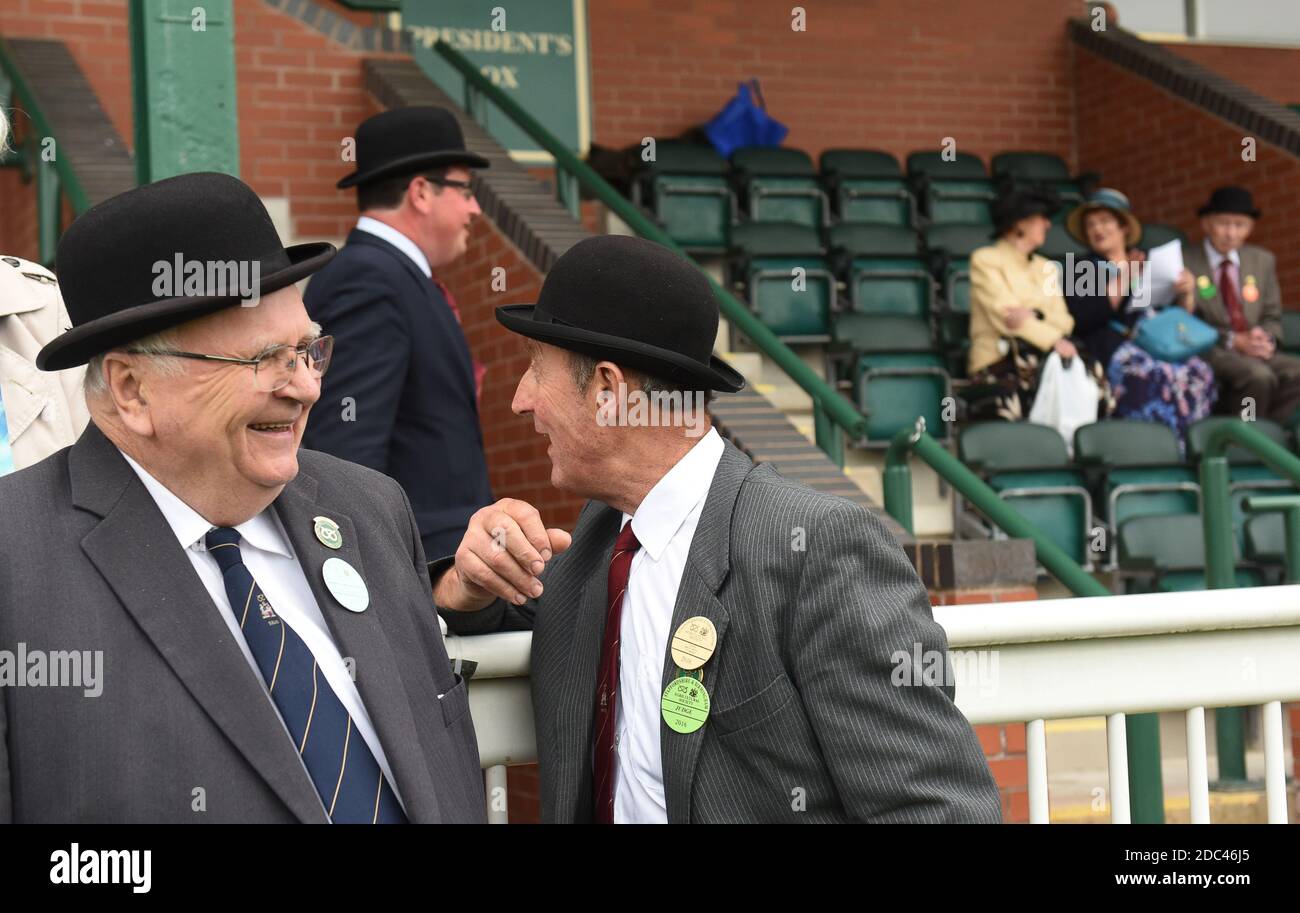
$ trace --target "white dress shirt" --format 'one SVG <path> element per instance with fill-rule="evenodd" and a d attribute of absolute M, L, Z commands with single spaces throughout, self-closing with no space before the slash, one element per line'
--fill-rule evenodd
<path fill-rule="evenodd" d="M 392 244 L 412 260 L 426 277 L 432 278 L 431 268 L 426 256 L 413 241 L 401 232 L 387 224 L 367 216 L 361 216 L 358 221 L 356 228 L 376 236 Z"/>
<path fill-rule="evenodd" d="M 632 561 L 622 608 L 616 730 L 615 823 L 667 823 L 660 740 L 662 677 L 676 598 L 693 537 L 724 448 L 723 440 L 713 428 L 655 484 L 630 518 L 634 533 L 641 544 Z M 629 514 L 623 513 L 623 524 L 629 521 Z"/>
<path fill-rule="evenodd" d="M 1217 250 L 1207 238 L 1202 241 L 1211 273 L 1210 280 L 1216 286 L 1219 282 L 1219 274 L 1222 262 L 1227 258 L 1232 264 L 1233 268 L 1228 271 L 1236 291 L 1240 292 L 1240 259 L 1239 252 L 1236 248 L 1225 255 Z"/>
<path fill-rule="evenodd" d="M 272 507 L 267 508 L 251 519 L 235 527 L 241 536 L 240 549 L 241 558 L 278 615 L 300 636 L 316 660 L 321 671 L 351 717 L 355 728 L 372 752 L 395 795 L 401 801 L 388 761 L 357 689 L 334 642 L 302 568 Z M 122 454 L 153 498 L 179 542 L 256 677 L 273 709 L 279 714 L 231 608 L 220 567 L 207 550 L 205 536 L 213 526 L 129 456 Z M 285 727 L 286 738 L 292 739 Z"/>

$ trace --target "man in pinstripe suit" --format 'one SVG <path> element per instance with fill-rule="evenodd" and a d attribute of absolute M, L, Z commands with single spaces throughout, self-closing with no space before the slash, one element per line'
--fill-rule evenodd
<path fill-rule="evenodd" d="M 476 513 L 456 554 L 430 564 L 435 599 L 452 629 L 462 633 L 533 628 L 532 681 L 544 820 L 559 822 L 999 822 L 999 794 L 968 722 L 954 705 L 952 682 L 920 684 L 898 672 L 895 656 L 946 650 L 944 631 L 931 618 L 925 588 L 883 523 L 857 505 L 784 479 L 769 466 L 756 466 L 687 405 L 693 393 L 740 390 L 744 379 L 710 353 L 719 320 L 716 300 L 705 278 L 678 256 L 646 240 L 608 236 L 584 240 L 558 260 L 534 305 L 500 308 L 498 320 L 529 338 L 530 363 L 512 405 L 550 439 L 553 485 L 589 497 L 572 535 L 544 527 L 535 508 L 508 498 Z M 666 414 L 635 407 L 636 394 L 669 390 L 686 394 Z"/>

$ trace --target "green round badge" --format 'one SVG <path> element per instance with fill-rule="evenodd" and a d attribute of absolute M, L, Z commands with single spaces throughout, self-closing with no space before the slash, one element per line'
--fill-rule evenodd
<path fill-rule="evenodd" d="M 670 728 L 679 733 L 687 734 L 696 731 L 704 725 L 710 712 L 710 696 L 702 682 L 691 676 L 682 676 L 671 681 L 663 693 L 661 704 L 663 718 Z"/>

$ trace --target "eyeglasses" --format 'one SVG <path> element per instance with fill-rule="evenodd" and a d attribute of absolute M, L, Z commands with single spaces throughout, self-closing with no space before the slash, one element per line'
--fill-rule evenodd
<path fill-rule="evenodd" d="M 334 340 L 333 336 L 321 336 L 310 343 L 296 347 L 281 345 L 270 348 L 256 358 L 246 359 L 170 350 L 149 352 L 133 349 L 126 350 L 133 354 L 161 355 L 252 366 L 254 370 L 254 382 L 257 389 L 263 392 L 276 392 L 290 383 L 296 371 L 298 360 L 301 356 L 314 378 L 321 378 L 328 368 L 331 359 Z"/>
<path fill-rule="evenodd" d="M 473 199 L 474 195 L 471 182 L 435 176 L 428 176 L 426 175 L 424 179 L 433 184 L 444 187 L 459 189 L 463 198 L 467 201 Z"/>

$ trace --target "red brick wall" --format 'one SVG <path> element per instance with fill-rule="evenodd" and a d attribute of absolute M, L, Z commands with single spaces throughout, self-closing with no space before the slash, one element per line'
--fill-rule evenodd
<path fill-rule="evenodd" d="M 361 83 L 361 59 L 384 54 L 356 54 L 260 0 L 235 0 L 235 34 L 241 177 L 261 195 L 289 197 L 296 238 L 343 238 L 356 218 L 354 194 L 335 190 L 334 183 L 354 166 L 341 160 L 341 142 L 369 112 Z M 127 145 L 134 145 L 127 0 L 5 0 L 0 5 L 0 34 L 10 37 L 44 37 L 65 41 Z M 34 239 L 9 211 L 19 205 L 13 202 L 0 213 L 0 237 L 16 254 L 35 255 Z M 15 178 L 4 174 L 0 188 L 16 190 Z M 358 24 L 370 23 L 372 15 L 348 14 Z M 326 4 L 336 12 L 347 12 L 333 2 Z"/>
<path fill-rule="evenodd" d="M 1172 51 L 1281 104 L 1300 104 L 1300 49 L 1203 44 L 1170 43 L 1163 46 Z"/>
<path fill-rule="evenodd" d="M 1077 140 L 1080 168 L 1101 172 L 1104 183 L 1127 193 L 1140 219 L 1177 225 L 1194 238 L 1201 236 L 1196 211 L 1215 186 L 1234 182 L 1250 189 L 1263 213 L 1252 240 L 1276 253 L 1284 303 L 1300 304 L 1300 159 L 1258 140 L 1256 162 L 1242 162 L 1243 130 L 1204 112 L 1150 82 L 1076 47 L 1074 51 L 1077 92 Z"/>
<path fill-rule="evenodd" d="M 791 31 L 791 4 L 782 0 L 713 0 L 709 4 L 655 0 L 608 0 L 588 6 L 591 51 L 594 140 L 604 146 L 623 147 L 650 135 L 670 136 L 709 120 L 735 92 L 738 81 L 759 77 L 770 113 L 791 128 L 785 144 L 816 155 L 824 148 L 838 146 L 883 148 L 901 157 L 914 150 L 938 148 L 943 137 L 954 136 L 958 148 L 984 157 L 1012 148 L 1050 151 L 1072 160 L 1073 93 L 1065 21 L 1081 11 L 1079 0 L 1003 0 L 997 3 L 964 3 L 947 0 L 831 0 L 807 5 L 807 32 Z"/>

